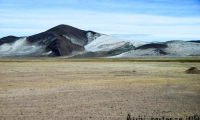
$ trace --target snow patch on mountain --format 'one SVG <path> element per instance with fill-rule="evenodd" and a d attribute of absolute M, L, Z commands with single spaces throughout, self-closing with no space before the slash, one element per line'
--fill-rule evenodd
<path fill-rule="evenodd" d="M 91 43 L 91 42 L 101 36 L 102 35 L 98 33 L 94 34 L 91 32 L 87 32 L 86 37 L 87 35 L 88 41 L 87 45 L 88 44 Z"/>
<path fill-rule="evenodd" d="M 168 47 L 169 48 L 167 48 L 164 50 L 172 56 L 196 56 L 200 55 L 200 43 L 189 42 L 181 41 L 168 41 L 170 42 L 166 42 L 166 43 Z"/>
<path fill-rule="evenodd" d="M 142 41 L 134 40 L 125 40 L 128 41 L 134 45 L 136 47 L 138 47 L 142 45 L 148 44 L 149 42 Z"/>
<path fill-rule="evenodd" d="M 88 44 L 100 36 L 102 35 L 98 33 L 87 32 L 86 35 L 88 41 L 87 44 Z M 74 38 L 67 35 L 61 35 L 64 37 L 69 40 L 74 44 L 81 46 L 84 46 L 85 45 L 84 41 L 82 41 L 75 39 Z"/>
<path fill-rule="evenodd" d="M 183 57 L 196 56 L 200 56 L 200 43 L 187 42 L 183 41 L 170 41 L 168 42 L 162 43 L 167 45 L 167 48 L 162 48 L 163 51 L 166 52 L 166 55 L 160 53 L 156 48 L 142 49 L 137 49 L 126 52 L 119 55 L 113 56 L 110 58 L 129 58 L 146 57 Z"/>
<path fill-rule="evenodd" d="M 98 51 L 107 51 L 118 48 L 119 47 L 123 46 L 123 45 L 128 43 L 133 45 L 134 46 L 138 46 L 148 43 L 146 42 L 138 41 L 126 40 L 120 39 L 112 36 L 106 35 L 101 35 L 101 36 L 97 38 L 87 45 L 85 47 L 86 50 L 89 51 L 95 52 Z"/>
<path fill-rule="evenodd" d="M 150 48 L 152 49 L 140 50 L 132 50 L 118 55 L 110 57 L 108 58 L 131 58 L 146 57 L 156 57 L 160 56 L 159 52 L 156 52 L 154 49 Z"/>
<path fill-rule="evenodd" d="M 35 53 L 39 54 L 39 50 L 40 52 L 42 48 L 43 50 L 43 47 L 38 45 L 32 44 L 29 43 L 26 38 L 21 38 L 12 43 L 5 43 L 0 46 L 0 56 L 14 56 L 27 55 Z"/>
<path fill-rule="evenodd" d="M 103 35 L 99 37 L 91 42 L 87 45 L 85 47 L 86 50 L 89 51 L 94 51 L 92 52 L 99 51 L 109 51 L 110 49 L 114 49 L 126 43 L 126 42 L 120 39 L 115 38 L 111 36 L 105 35 Z"/>
<path fill-rule="evenodd" d="M 66 39 L 70 40 L 72 43 L 80 46 L 84 46 L 84 42 L 83 41 L 79 41 L 75 39 L 70 37 L 71 36 L 63 35 Z"/>

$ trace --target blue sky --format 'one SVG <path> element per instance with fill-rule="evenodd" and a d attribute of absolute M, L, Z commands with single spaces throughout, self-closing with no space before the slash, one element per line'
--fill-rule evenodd
<path fill-rule="evenodd" d="M 150 41 L 161 41 L 178 39 L 187 40 L 196 39 L 200 39 L 200 0 L 118 0 L 50 0 L 4 0 L 0 0 L 0 38 L 6 36 L 10 35 L 21 36 L 26 36 L 35 34 L 46 30 L 57 25 L 61 24 L 65 24 L 69 25 L 85 30 L 92 30 L 98 32 L 128 39 Z"/>

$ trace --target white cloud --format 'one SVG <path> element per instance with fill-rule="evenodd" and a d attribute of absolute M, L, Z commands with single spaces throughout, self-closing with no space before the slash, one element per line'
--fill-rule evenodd
<path fill-rule="evenodd" d="M 11 34 L 19 36 L 36 34 L 36 33 L 44 31 L 59 24 L 66 24 L 82 29 L 87 30 L 91 30 L 107 34 L 113 34 L 117 33 L 122 34 L 150 34 L 159 36 L 160 35 L 164 36 L 170 35 L 171 37 L 182 36 L 181 38 L 187 37 L 191 35 L 198 36 L 200 29 L 200 18 L 196 17 L 189 17 L 191 18 L 183 17 L 170 17 L 154 15 L 133 14 L 111 13 L 96 12 L 88 11 L 84 11 L 69 9 L 58 9 L 54 10 L 48 9 L 43 10 L 43 9 L 32 10 L 20 11 L 22 10 L 15 11 L 9 10 L 5 11 L 0 9 L 0 15 L 1 19 L 0 24 L 1 29 L 0 30 L 0 37 L 6 36 Z"/>

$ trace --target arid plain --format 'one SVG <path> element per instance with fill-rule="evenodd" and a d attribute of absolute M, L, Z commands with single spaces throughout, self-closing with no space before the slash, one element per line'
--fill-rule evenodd
<path fill-rule="evenodd" d="M 41 59 L 4 60 L 6 59 L 0 60 L 0 120 L 10 120 L 14 119 L 25 120 L 33 119 L 42 120 L 42 119 L 49 120 L 72 120 L 88 119 L 105 120 L 125 120 L 128 114 L 135 117 L 173 117 L 171 118 L 190 116 L 200 113 L 200 74 L 186 74 L 185 71 L 191 67 L 196 67 L 200 69 L 200 59 L 198 58 L 192 61 L 178 59 L 162 60 L 134 60 L 130 59 L 126 60 L 102 59 Z"/>

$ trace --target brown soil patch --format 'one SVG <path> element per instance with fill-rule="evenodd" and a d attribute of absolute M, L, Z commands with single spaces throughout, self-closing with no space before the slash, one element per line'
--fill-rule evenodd
<path fill-rule="evenodd" d="M 200 74 L 200 72 L 196 67 L 193 67 L 189 68 L 187 71 L 186 69 L 186 73 L 191 74 Z"/>
<path fill-rule="evenodd" d="M 115 62 L 79 61 L 73 62 L 72 60 L 67 62 L 61 60 L 49 61 L 43 60 L 39 61 L 29 61 L 25 62 L 0 62 L 0 120 L 82 120 L 125 120 L 129 112 L 132 117 L 144 116 L 149 117 L 181 117 L 185 120 L 185 116 L 189 116 L 200 113 L 200 81 L 199 74 L 185 74 L 182 70 L 191 66 L 195 66 L 200 67 L 199 63 L 161 62 Z"/>

